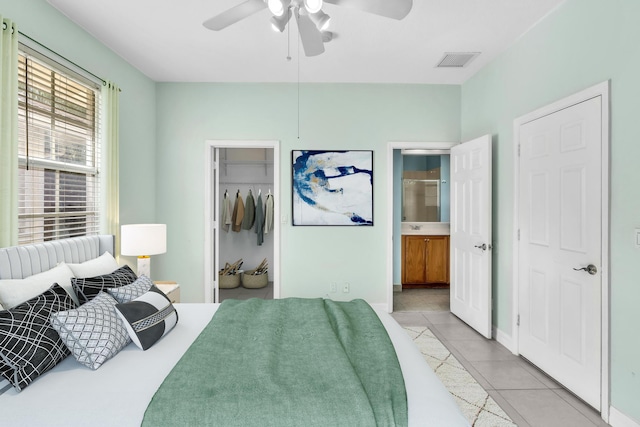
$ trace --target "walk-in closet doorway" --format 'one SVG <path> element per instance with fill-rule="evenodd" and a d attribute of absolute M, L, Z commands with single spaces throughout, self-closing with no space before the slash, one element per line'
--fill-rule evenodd
<path fill-rule="evenodd" d="M 233 141 L 207 140 L 205 144 L 205 270 L 204 296 L 206 302 L 220 302 L 226 298 L 279 298 L 280 238 L 280 201 L 279 196 L 280 158 L 278 141 Z M 262 277 L 244 277 L 237 271 L 220 277 L 219 271 L 240 270 L 246 275 L 248 271 L 267 266 L 267 284 L 263 286 Z"/>

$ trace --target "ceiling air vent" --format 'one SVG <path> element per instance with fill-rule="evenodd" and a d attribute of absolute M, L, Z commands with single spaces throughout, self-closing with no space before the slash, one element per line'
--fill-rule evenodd
<path fill-rule="evenodd" d="M 437 68 L 460 68 L 464 67 L 470 63 L 474 58 L 480 54 L 480 52 L 449 52 L 444 54 L 443 58 L 440 61 L 437 66 Z"/>

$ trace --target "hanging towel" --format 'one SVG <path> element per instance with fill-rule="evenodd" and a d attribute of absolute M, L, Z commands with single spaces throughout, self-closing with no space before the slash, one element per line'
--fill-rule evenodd
<path fill-rule="evenodd" d="M 257 246 L 261 246 L 264 240 L 263 225 L 263 208 L 262 197 L 259 192 L 255 213 L 255 231 L 257 234 Z"/>
<path fill-rule="evenodd" d="M 244 216 L 242 223 L 242 229 L 249 230 L 253 227 L 255 218 L 255 203 L 253 195 L 250 189 L 246 198 Z"/>
<path fill-rule="evenodd" d="M 269 232 L 273 230 L 274 222 L 274 200 L 272 194 L 268 194 L 266 200 L 265 212 L 264 217 L 264 234 L 268 234 Z"/>
<path fill-rule="evenodd" d="M 229 197 L 228 192 L 225 192 L 223 200 L 221 220 L 222 228 L 224 231 L 228 232 L 232 223 L 231 206 L 231 202 Z"/>
<path fill-rule="evenodd" d="M 236 232 L 240 232 L 244 215 L 244 205 L 240 191 L 237 192 L 232 217 L 232 230 Z"/>

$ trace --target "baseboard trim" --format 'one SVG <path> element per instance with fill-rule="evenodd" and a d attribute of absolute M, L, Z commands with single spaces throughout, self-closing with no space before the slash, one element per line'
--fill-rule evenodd
<path fill-rule="evenodd" d="M 494 326 L 492 329 L 492 335 L 495 340 L 506 348 L 513 353 L 516 354 L 515 348 L 515 344 L 511 335 L 507 334 Z"/>
<path fill-rule="evenodd" d="M 609 416 L 609 424 L 613 427 L 640 427 L 640 423 L 624 414 L 612 406 L 611 405 Z"/>
<path fill-rule="evenodd" d="M 376 310 L 380 310 L 381 311 L 390 313 L 389 308 L 390 307 L 386 304 L 378 303 L 370 303 L 369 305 Z"/>

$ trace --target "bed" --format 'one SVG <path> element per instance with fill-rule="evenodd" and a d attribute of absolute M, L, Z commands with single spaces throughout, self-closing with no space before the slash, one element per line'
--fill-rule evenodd
<path fill-rule="evenodd" d="M 173 329 L 144 352 L 131 342 L 97 369 L 89 369 L 72 356 L 67 357 L 20 391 L 0 377 L 0 424 L 17 426 L 140 426 L 148 407 L 161 386 L 178 367 L 178 363 L 199 338 L 220 308 L 220 304 L 200 304 L 182 303 L 173 305 L 178 320 Z M 382 323 L 395 350 L 405 388 L 408 426 L 469 426 L 467 422 L 451 396 L 426 363 L 418 349 L 397 322 L 387 313 L 376 310 L 375 313 Z M 55 268 L 60 262 L 71 263 L 77 266 L 113 251 L 113 236 L 94 236 L 67 239 L 40 244 L 0 249 L 0 281 L 23 279 Z M 176 407 L 180 407 L 185 398 L 181 392 L 175 392 L 170 397 Z M 210 406 L 214 412 L 216 405 L 215 399 Z M 240 419 L 237 425 L 244 425 Z"/>

